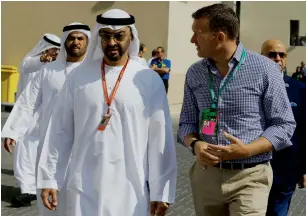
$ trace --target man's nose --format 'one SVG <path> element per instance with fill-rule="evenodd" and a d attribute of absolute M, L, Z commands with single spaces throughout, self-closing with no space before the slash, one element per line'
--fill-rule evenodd
<path fill-rule="evenodd" d="M 272 59 L 276 62 L 279 62 L 283 59 L 279 56 L 278 52 L 275 57 Z"/>
<path fill-rule="evenodd" d="M 281 58 L 279 54 L 278 53 L 274 59 L 274 61 L 278 62 L 281 61 Z"/>
<path fill-rule="evenodd" d="M 190 40 L 191 43 L 195 43 L 196 42 L 195 37 L 194 35 L 193 35 Z"/>
<path fill-rule="evenodd" d="M 116 44 L 114 38 L 112 36 L 109 41 L 109 45 L 114 46 Z"/>
<path fill-rule="evenodd" d="M 74 39 L 73 42 L 74 46 L 75 45 L 79 43 L 79 40 L 78 39 Z"/>

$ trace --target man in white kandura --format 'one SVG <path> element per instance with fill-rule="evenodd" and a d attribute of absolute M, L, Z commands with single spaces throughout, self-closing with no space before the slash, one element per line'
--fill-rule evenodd
<path fill-rule="evenodd" d="M 170 203 L 174 202 L 175 196 L 177 168 L 175 147 L 171 120 L 167 98 L 163 83 L 158 75 L 153 71 L 143 66 L 138 60 L 139 42 L 137 31 L 134 25 L 135 21 L 134 17 L 119 9 L 112 9 L 103 14 L 97 16 L 97 23 L 90 41 L 87 56 L 84 62 L 68 77 L 60 95 L 51 118 L 45 138 L 41 159 L 38 169 L 42 177 L 42 197 L 45 206 L 50 209 L 55 209 L 57 205 L 57 190 L 65 191 L 65 216 L 114 216 L 125 215 L 130 216 L 165 215 Z M 68 170 L 66 175 L 67 163 Z M 52 199 L 48 200 L 49 195 Z"/>
<path fill-rule="evenodd" d="M 2 137 L 5 138 L 4 145 L 7 151 L 11 152 L 11 146 L 22 137 L 24 141 L 30 140 L 34 137 L 39 137 L 39 143 L 36 149 L 37 153 L 33 154 L 34 162 L 33 167 L 35 168 L 39 161 L 40 153 L 43 143 L 42 143 L 53 108 L 59 92 L 63 85 L 66 78 L 71 71 L 77 67 L 78 67 L 85 57 L 88 44 L 88 39 L 90 36 L 90 28 L 86 25 L 79 23 L 73 23 L 64 27 L 63 34 L 61 39 L 62 43 L 61 49 L 56 61 L 48 64 L 39 71 L 37 75 L 31 80 L 18 99 L 2 131 Z M 29 131 L 28 128 L 34 117 L 38 111 L 40 112 L 35 129 Z M 41 216 L 49 213 L 54 215 L 53 211 L 45 212 L 48 210 L 42 206 L 41 199 L 38 199 L 38 204 Z M 37 186 L 40 185 L 38 174 L 37 172 Z M 39 190 L 37 194 L 41 194 Z"/>
<path fill-rule="evenodd" d="M 50 62 L 55 61 L 59 51 L 61 45 L 61 41 L 59 37 L 53 34 L 46 33 L 40 40 L 36 46 L 25 56 L 19 66 L 19 78 L 18 82 L 17 99 L 31 79 L 32 80 L 35 76 L 45 64 Z"/>
<path fill-rule="evenodd" d="M 18 144 L 14 151 L 14 158 L 13 162 L 14 166 L 14 175 L 19 185 L 22 193 L 14 197 L 13 197 L 11 201 L 12 207 L 31 206 L 31 201 L 36 200 L 35 166 L 36 154 L 39 138 L 40 137 L 34 135 L 29 139 L 23 140 L 23 136 L 18 140 Z M 47 33 L 41 38 L 39 42 L 24 58 L 21 63 L 19 67 L 19 75 L 17 97 L 17 99 L 30 80 L 32 80 L 39 70 L 48 63 L 55 60 L 57 56 L 60 45 L 60 38 L 55 35 Z M 30 132 L 36 129 L 35 128 L 39 112 L 33 117 L 33 121 L 29 124 L 28 129 L 29 133 Z"/>

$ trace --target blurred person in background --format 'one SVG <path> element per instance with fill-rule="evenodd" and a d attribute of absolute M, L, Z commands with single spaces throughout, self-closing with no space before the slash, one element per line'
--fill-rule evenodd
<path fill-rule="evenodd" d="M 151 57 L 148 61 L 148 65 L 150 66 L 153 59 L 155 59 L 157 57 L 156 53 L 156 49 L 153 49 L 151 55 Z"/>
<path fill-rule="evenodd" d="M 306 152 L 306 138 L 305 134 L 306 128 L 306 85 L 303 84 L 295 79 L 284 74 L 283 72 L 286 66 L 287 54 L 285 45 L 279 40 L 268 40 L 263 43 L 261 51 L 262 54 L 278 64 L 279 64 L 280 68 L 279 72 L 282 73 L 286 88 L 287 93 L 294 116 L 296 123 L 296 128 L 291 140 L 293 146 L 277 151 L 273 151 L 273 156 L 271 162 L 273 173 L 273 182 L 269 197 L 268 205 L 267 216 L 287 216 L 289 209 L 292 196 L 298 183 L 303 183 L 300 185 L 305 186 L 304 179 L 306 175 L 306 162 L 305 158 Z"/>
<path fill-rule="evenodd" d="M 164 88 L 165 86 L 166 93 L 168 93 L 169 83 L 170 74 L 171 68 L 171 62 L 169 59 L 165 58 L 165 52 L 164 48 L 160 46 L 156 50 L 156 58 L 151 61 L 150 68 L 159 74 L 164 83 Z"/>
<path fill-rule="evenodd" d="M 148 67 L 147 61 L 146 60 L 143 56 L 144 54 L 147 50 L 146 46 L 144 45 L 146 44 L 140 43 L 139 49 L 139 53 L 138 54 L 141 64 L 145 66 L 146 67 Z"/>

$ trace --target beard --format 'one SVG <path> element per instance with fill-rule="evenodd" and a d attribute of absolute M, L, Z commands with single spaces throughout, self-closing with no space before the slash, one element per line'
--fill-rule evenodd
<path fill-rule="evenodd" d="M 81 48 L 76 47 L 78 46 L 72 45 L 69 47 L 65 45 L 65 48 L 68 56 L 75 57 L 79 57 L 83 56 L 84 53 Z M 74 48 L 78 48 L 79 49 L 74 49 Z"/>
<path fill-rule="evenodd" d="M 108 46 L 103 50 L 104 54 L 109 60 L 114 61 L 118 61 L 124 54 L 122 47 L 115 45 L 117 46 Z"/>

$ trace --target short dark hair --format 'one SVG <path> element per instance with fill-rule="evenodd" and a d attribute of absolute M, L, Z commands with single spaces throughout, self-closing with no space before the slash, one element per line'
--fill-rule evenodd
<path fill-rule="evenodd" d="M 158 49 L 162 49 L 161 50 L 164 54 L 165 50 L 162 46 L 160 46 L 156 48 L 156 52 Z"/>
<path fill-rule="evenodd" d="M 233 9 L 229 6 L 225 4 L 215 4 L 205 7 L 202 8 L 198 10 L 192 14 L 192 18 L 196 19 L 207 18 L 209 22 L 209 26 L 211 30 L 211 31 L 218 32 L 216 31 L 221 31 L 225 32 L 230 39 L 235 40 L 238 38 L 239 32 L 239 20 Z"/>
<path fill-rule="evenodd" d="M 146 44 L 140 43 L 139 50 L 139 52 L 144 51 L 145 45 Z"/>
<path fill-rule="evenodd" d="M 153 58 L 156 54 L 156 49 L 152 50 L 152 56 Z"/>

